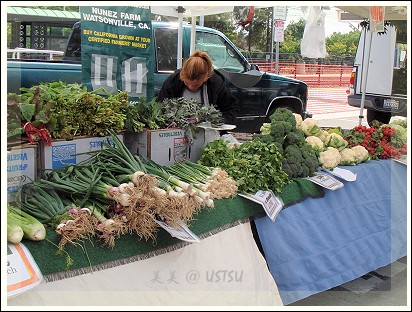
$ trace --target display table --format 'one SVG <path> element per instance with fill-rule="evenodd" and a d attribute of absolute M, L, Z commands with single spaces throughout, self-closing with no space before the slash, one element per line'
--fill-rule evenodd
<path fill-rule="evenodd" d="M 194 243 L 170 252 L 146 259 L 118 266 L 112 268 L 41 284 L 33 289 L 7 300 L 7 304 L 11 306 L 76 306 L 165 306 L 205 305 L 232 306 L 282 305 L 276 284 L 271 275 L 264 259 L 257 247 L 250 229 L 250 223 L 247 222 L 222 231 L 214 235 L 204 238 L 201 243 Z"/>
<path fill-rule="evenodd" d="M 324 198 L 310 198 L 282 210 L 274 223 L 267 216 L 255 218 L 256 229 L 271 273 L 277 284 L 283 303 L 286 305 L 319 292 L 332 288 L 359 277 L 378 268 L 389 264 L 406 255 L 407 251 L 407 166 L 392 160 L 372 160 L 357 166 L 341 166 L 357 174 L 357 180 L 353 182 L 344 182 L 344 187 L 334 191 L 326 190 Z"/>

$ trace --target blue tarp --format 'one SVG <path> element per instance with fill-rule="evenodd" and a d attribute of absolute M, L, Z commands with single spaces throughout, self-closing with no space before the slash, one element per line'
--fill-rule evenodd
<path fill-rule="evenodd" d="M 389 264 L 406 255 L 407 247 L 407 166 L 392 160 L 372 160 L 357 166 L 341 166 L 358 174 L 355 182 L 343 181 L 345 186 L 334 191 L 326 190 L 324 198 L 310 198 L 281 211 L 274 223 L 266 216 L 255 219 L 256 227 L 270 271 L 276 282 L 283 302 L 286 305 L 314 294 L 335 287 L 359 277 L 378 268 Z"/>

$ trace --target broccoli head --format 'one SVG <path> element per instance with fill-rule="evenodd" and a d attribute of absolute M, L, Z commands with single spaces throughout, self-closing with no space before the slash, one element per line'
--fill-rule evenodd
<path fill-rule="evenodd" d="M 298 129 L 296 131 L 292 132 L 290 132 L 285 136 L 284 145 L 292 145 L 294 144 L 300 146 L 305 142 L 305 137 L 303 132 L 301 131 L 297 131 Z"/>
<path fill-rule="evenodd" d="M 313 176 L 315 171 L 317 170 L 319 166 L 319 162 L 318 157 L 316 152 L 312 147 L 311 145 L 306 142 L 304 142 L 300 148 L 300 150 L 302 154 L 303 159 L 302 166 L 304 169 L 302 174 L 302 178 L 303 177 Z"/>
<path fill-rule="evenodd" d="M 274 143 L 276 146 L 279 152 L 279 153 L 283 155 L 284 151 L 283 146 L 283 144 L 279 142 L 274 142 Z"/>
<path fill-rule="evenodd" d="M 285 128 L 283 123 L 281 122 L 272 122 L 271 124 L 270 133 L 272 137 L 273 135 L 274 141 L 281 143 L 282 144 L 283 144 L 285 135 Z"/>
<path fill-rule="evenodd" d="M 274 142 L 274 137 L 272 135 L 266 134 L 260 134 L 257 133 L 253 134 L 253 140 L 258 140 L 264 142 Z"/>
<path fill-rule="evenodd" d="M 297 160 L 293 158 L 283 158 L 282 161 L 282 167 L 283 171 L 287 174 L 289 178 L 296 178 L 301 176 L 303 171 L 303 169 L 301 163 Z"/>
<path fill-rule="evenodd" d="M 299 162 L 303 162 L 303 158 L 304 159 L 300 149 L 298 146 L 293 144 L 294 145 L 289 145 L 284 147 L 284 151 L 283 156 L 285 158 L 290 158 L 295 159 Z"/>
<path fill-rule="evenodd" d="M 283 123 L 285 128 L 285 134 L 296 130 L 296 119 L 293 113 L 290 109 L 282 107 L 278 107 L 275 111 L 269 118 L 270 118 L 272 125 L 274 121 L 278 121 Z"/>
<path fill-rule="evenodd" d="M 317 157 L 315 158 L 305 158 L 304 161 L 303 166 L 302 164 L 303 170 L 302 177 L 304 177 L 313 176 L 316 170 L 317 170 L 319 166 L 319 162 Z"/>
<path fill-rule="evenodd" d="M 310 144 L 305 141 L 305 143 L 304 141 L 300 147 L 300 150 L 302 154 L 303 158 L 317 158 L 318 156 L 317 152 L 316 151 Z"/>

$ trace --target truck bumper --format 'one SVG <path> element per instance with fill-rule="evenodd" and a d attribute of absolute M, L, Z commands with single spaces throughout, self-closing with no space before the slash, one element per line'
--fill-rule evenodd
<path fill-rule="evenodd" d="M 390 113 L 393 115 L 397 115 L 406 116 L 407 112 L 407 101 L 405 98 L 397 97 L 383 97 L 381 96 L 379 97 L 367 95 L 365 96 L 364 107 L 365 109 L 369 109 L 377 111 Z M 361 103 L 362 95 L 348 95 L 348 104 L 355 107 L 361 107 Z"/>

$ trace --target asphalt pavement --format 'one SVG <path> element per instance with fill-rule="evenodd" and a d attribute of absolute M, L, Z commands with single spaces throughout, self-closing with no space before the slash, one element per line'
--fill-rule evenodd
<path fill-rule="evenodd" d="M 366 109 L 360 110 L 360 108 L 351 106 L 347 103 L 347 96 L 348 88 L 344 87 L 325 87 L 323 88 L 309 88 L 309 93 L 308 97 L 307 110 L 313 114 L 314 119 L 318 120 L 318 125 L 322 127 L 335 127 L 339 126 L 343 129 L 351 129 L 358 125 L 362 125 L 367 126 Z M 393 119 L 406 118 L 394 116 Z M 363 117 L 360 117 L 361 113 Z"/>

